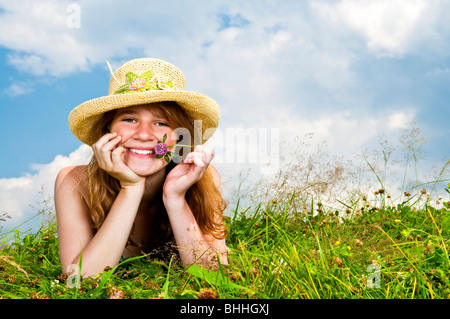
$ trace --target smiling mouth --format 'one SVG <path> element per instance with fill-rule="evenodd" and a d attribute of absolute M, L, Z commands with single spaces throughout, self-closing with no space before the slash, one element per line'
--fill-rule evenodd
<path fill-rule="evenodd" d="M 151 149 L 146 150 L 138 149 L 128 148 L 128 150 L 132 153 L 140 155 L 150 155 L 155 153 L 155 151 L 153 149 L 149 150 Z"/>

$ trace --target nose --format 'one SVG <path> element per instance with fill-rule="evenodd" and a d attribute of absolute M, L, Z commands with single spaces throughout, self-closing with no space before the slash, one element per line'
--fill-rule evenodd
<path fill-rule="evenodd" d="M 153 128 L 150 124 L 144 122 L 140 122 L 136 129 L 136 130 L 133 135 L 133 138 L 136 139 L 144 141 L 152 141 L 156 139 Z"/>

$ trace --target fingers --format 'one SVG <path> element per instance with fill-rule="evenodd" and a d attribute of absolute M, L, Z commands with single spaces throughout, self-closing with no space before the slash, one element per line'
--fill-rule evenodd
<path fill-rule="evenodd" d="M 192 152 L 187 155 L 184 161 L 186 163 L 194 164 L 196 166 L 200 168 L 202 168 L 207 167 L 214 157 L 215 155 L 209 147 L 202 145 L 197 145 Z"/>
<path fill-rule="evenodd" d="M 99 166 L 103 169 L 107 171 L 111 170 L 113 167 L 113 153 L 115 154 L 114 159 L 117 159 L 117 154 L 120 150 L 120 154 L 124 151 L 123 147 L 118 147 L 118 144 L 122 138 L 114 132 L 115 133 L 110 133 L 106 134 L 99 139 L 92 147 L 95 155 L 97 159 Z"/>

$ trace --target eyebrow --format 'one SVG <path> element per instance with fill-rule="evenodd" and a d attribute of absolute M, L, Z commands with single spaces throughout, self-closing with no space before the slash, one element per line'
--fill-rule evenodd
<path fill-rule="evenodd" d="M 129 115 L 134 115 L 139 114 L 139 112 L 135 110 L 133 110 L 121 109 L 120 111 L 119 109 L 116 115 L 116 116 Z M 168 119 L 162 113 L 156 110 L 155 110 L 150 111 L 154 114 L 154 116 L 160 119 Z"/>

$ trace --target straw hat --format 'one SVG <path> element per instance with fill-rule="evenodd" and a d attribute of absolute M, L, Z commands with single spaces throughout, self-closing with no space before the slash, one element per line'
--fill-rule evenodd
<path fill-rule="evenodd" d="M 185 91 L 185 78 L 181 71 L 172 64 L 158 59 L 144 58 L 129 61 L 117 69 L 114 73 L 110 70 L 112 75 L 110 79 L 108 95 L 84 102 L 71 111 L 69 118 L 69 126 L 74 135 L 81 141 L 89 146 L 93 144 L 101 137 L 96 135 L 95 125 L 105 112 L 116 109 L 132 106 L 165 101 L 174 101 L 189 114 L 193 120 L 201 120 L 203 134 L 207 128 L 217 128 L 220 116 L 219 107 L 215 101 L 208 96 L 198 93 Z"/>

